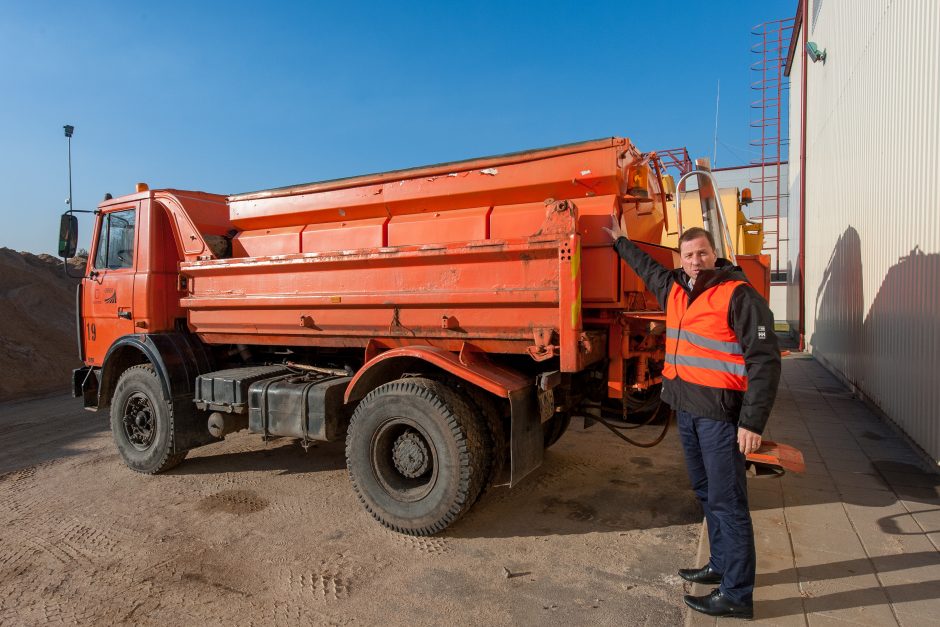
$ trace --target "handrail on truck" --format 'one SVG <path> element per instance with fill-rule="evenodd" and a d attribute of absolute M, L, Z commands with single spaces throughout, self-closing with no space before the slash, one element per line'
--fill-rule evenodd
<path fill-rule="evenodd" d="M 681 202 L 681 196 L 682 186 L 687 179 L 694 175 L 701 177 L 705 177 L 710 183 L 714 192 L 717 205 L 718 220 L 722 228 L 721 232 L 726 242 L 730 260 L 733 264 L 737 265 L 736 257 L 733 244 L 728 227 L 717 184 L 713 176 L 710 172 L 704 170 L 696 169 L 682 175 L 676 185 L 675 200 L 678 233 L 680 238 L 684 230 L 682 223 Z M 707 220 L 705 204 L 702 204 L 703 223 Z"/>

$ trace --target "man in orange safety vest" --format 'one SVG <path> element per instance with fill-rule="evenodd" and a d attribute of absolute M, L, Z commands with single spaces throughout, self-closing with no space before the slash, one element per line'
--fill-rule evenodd
<path fill-rule="evenodd" d="M 720 585 L 706 596 L 685 595 L 684 601 L 695 610 L 714 616 L 753 618 L 753 593 L 756 565 L 753 529 L 747 499 L 745 456 L 756 451 L 776 396 L 782 362 L 773 326 L 773 316 L 765 300 L 749 284 L 742 270 L 727 260 L 718 258 L 712 234 L 701 228 L 689 228 L 679 238 L 680 269 L 666 269 L 628 239 L 625 222 L 614 219 L 608 230 L 618 254 L 641 278 L 666 312 L 666 354 L 661 398 L 677 412 L 678 425 L 692 487 L 702 505 L 708 529 L 710 560 L 704 567 L 679 570 L 679 575 L 690 582 Z"/>

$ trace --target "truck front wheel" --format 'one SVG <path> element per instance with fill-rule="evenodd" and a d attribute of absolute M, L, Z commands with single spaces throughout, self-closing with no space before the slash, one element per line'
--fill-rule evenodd
<path fill-rule="evenodd" d="M 186 457 L 186 452 L 174 453 L 172 449 L 173 437 L 171 422 L 171 410 L 155 371 L 149 363 L 128 368 L 121 376 L 115 388 L 110 410 L 111 429 L 118 450 L 126 465 L 134 471 L 146 474 L 153 474 L 167 470 L 179 464 Z"/>
<path fill-rule="evenodd" d="M 488 439 L 483 421 L 457 392 L 441 383 L 423 378 L 409 378 L 390 382 L 375 389 L 360 402 L 351 420 L 346 443 L 346 457 L 350 479 L 362 504 L 378 522 L 401 533 L 420 536 L 433 534 L 444 529 L 465 513 L 477 498 L 488 473 L 485 449 Z"/>

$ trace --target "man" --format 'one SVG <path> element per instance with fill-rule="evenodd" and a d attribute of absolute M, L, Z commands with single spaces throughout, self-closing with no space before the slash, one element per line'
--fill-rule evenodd
<path fill-rule="evenodd" d="M 711 555 L 705 567 L 679 570 L 679 575 L 692 583 L 721 584 L 706 596 L 684 596 L 687 606 L 711 616 L 752 617 L 756 560 L 752 524 L 748 506 L 744 456 L 760 448 L 761 435 L 774 402 L 781 369 L 779 348 L 773 330 L 773 317 L 764 299 L 753 289 L 740 268 L 717 256 L 714 240 L 707 230 L 692 227 L 679 236 L 680 269 L 665 269 L 628 239 L 625 222 L 614 219 L 611 229 L 604 228 L 613 237 L 615 250 L 638 274 L 666 312 L 667 335 L 662 397 L 677 413 L 679 430 L 692 486 L 705 512 Z"/>

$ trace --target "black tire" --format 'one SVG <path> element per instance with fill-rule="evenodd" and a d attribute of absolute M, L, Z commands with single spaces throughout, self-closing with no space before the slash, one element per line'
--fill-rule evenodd
<path fill-rule="evenodd" d="M 468 405 L 471 411 L 483 424 L 485 435 L 483 450 L 484 458 L 484 481 L 477 500 L 483 495 L 502 469 L 508 454 L 505 429 L 502 422 L 502 413 L 495 397 L 479 388 L 467 384 L 464 380 L 441 373 L 425 374 L 422 378 L 436 382 L 460 396 Z"/>
<path fill-rule="evenodd" d="M 475 410 L 475 414 L 482 417 L 487 430 L 487 463 L 485 477 L 480 496 L 486 492 L 500 474 L 509 457 L 507 436 L 503 421 L 503 413 L 496 397 L 477 388 L 467 388 L 468 398 Z"/>
<path fill-rule="evenodd" d="M 118 450 L 126 465 L 134 471 L 146 474 L 154 474 L 176 467 L 186 456 L 186 451 L 174 454 L 171 407 L 163 392 L 163 388 L 152 365 L 145 364 L 132 367 L 123 373 L 117 383 L 111 403 L 110 414 L 111 429 Z"/>
<path fill-rule="evenodd" d="M 571 414 L 566 411 L 561 413 L 555 413 L 549 420 L 542 424 L 544 443 L 544 448 L 547 449 L 556 443 L 567 430 L 570 425 L 571 419 Z"/>
<path fill-rule="evenodd" d="M 347 468 L 355 491 L 364 507 L 382 525 L 404 534 L 423 536 L 439 532 L 462 516 L 477 499 L 486 477 L 486 454 L 487 434 L 483 423 L 463 397 L 442 383 L 422 378 L 407 378 L 387 383 L 370 392 L 357 406 L 350 423 L 346 443 Z"/>

